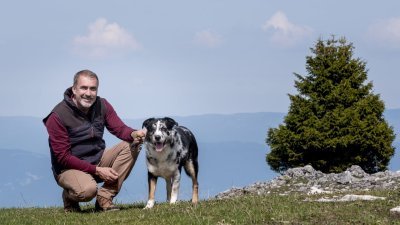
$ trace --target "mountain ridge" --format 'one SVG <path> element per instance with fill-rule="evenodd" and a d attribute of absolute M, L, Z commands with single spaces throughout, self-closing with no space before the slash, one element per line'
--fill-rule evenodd
<path fill-rule="evenodd" d="M 215 114 L 208 114 L 189 116 L 172 116 L 176 121 L 192 130 L 196 137 L 200 149 L 199 156 L 200 170 L 199 174 L 200 186 L 200 198 L 205 199 L 230 188 L 244 186 L 259 181 L 265 181 L 273 178 L 278 175 L 270 169 L 265 160 L 265 155 L 270 151 L 265 142 L 268 129 L 282 124 L 285 113 L 271 112 L 258 112 L 256 113 Z M 51 170 L 47 133 L 41 118 L 28 116 L 23 117 L 16 116 L 2 117 L 0 119 L 0 151 L 0 169 L 7 172 L 0 183 L 0 207 L 62 206 L 61 191 L 54 180 Z M 116 200 L 122 203 L 127 203 L 147 200 L 147 175 L 144 154 L 141 153 L 130 177 L 128 178 Z M 400 109 L 385 111 L 384 115 L 389 124 L 394 127 L 395 133 L 399 134 L 400 116 Z M 180 190 L 180 199 L 190 199 L 191 181 L 186 175 L 182 175 L 182 182 Z M 156 201 L 165 201 L 165 185 L 161 179 L 157 187 Z M 126 124 L 134 128 L 140 128 L 143 119 L 122 119 Z M 104 138 L 109 148 L 120 141 L 106 131 Z M 389 166 L 391 170 L 400 169 L 400 160 L 396 153 Z M 396 137 L 395 146 L 399 146 L 399 137 Z"/>

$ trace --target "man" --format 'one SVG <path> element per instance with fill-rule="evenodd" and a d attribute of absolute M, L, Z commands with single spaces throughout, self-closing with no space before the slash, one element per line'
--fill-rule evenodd
<path fill-rule="evenodd" d="M 140 147 L 146 134 L 145 130 L 134 130 L 123 123 L 107 100 L 97 96 L 99 81 L 96 74 L 88 70 L 82 70 L 75 74 L 73 85 L 65 91 L 64 98 L 43 121 L 49 134 L 49 143 L 53 172 L 58 185 L 64 189 L 62 195 L 65 212 L 81 212 L 79 202 L 87 202 L 96 197 L 96 209 L 103 211 L 119 210 L 113 203 L 113 199 L 119 192 L 124 181 L 130 173 L 140 152 Z M 105 150 L 105 143 L 103 136 L 105 126 L 113 135 L 124 141 L 109 149 Z M 102 187 L 97 188 L 97 183 L 104 182 Z"/>

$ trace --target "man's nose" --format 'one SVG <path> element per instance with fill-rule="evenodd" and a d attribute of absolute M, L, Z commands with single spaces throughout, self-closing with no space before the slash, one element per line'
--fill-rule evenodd
<path fill-rule="evenodd" d="M 89 97 L 94 95 L 95 93 L 96 92 L 89 90 L 91 89 L 89 89 L 85 91 L 84 94 L 84 95 Z"/>

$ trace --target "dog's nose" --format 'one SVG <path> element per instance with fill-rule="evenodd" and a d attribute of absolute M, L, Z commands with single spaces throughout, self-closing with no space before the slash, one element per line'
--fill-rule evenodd
<path fill-rule="evenodd" d="M 158 141 L 162 138 L 161 137 L 160 135 L 155 135 L 155 140 Z"/>

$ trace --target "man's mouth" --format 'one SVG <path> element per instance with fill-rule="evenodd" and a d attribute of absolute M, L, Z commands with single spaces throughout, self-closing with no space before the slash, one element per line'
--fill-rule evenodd
<path fill-rule="evenodd" d="M 93 99 L 91 98 L 83 98 L 84 101 L 88 102 L 92 102 Z"/>

